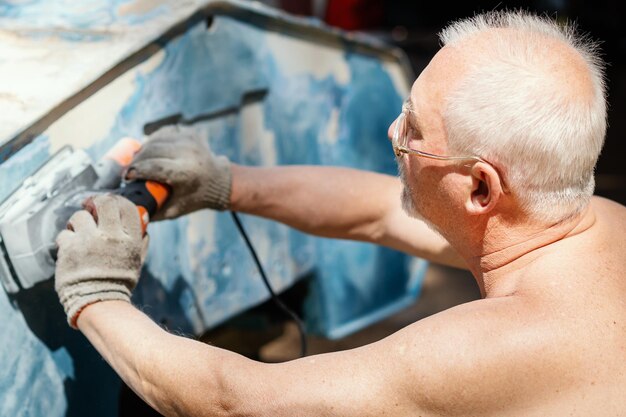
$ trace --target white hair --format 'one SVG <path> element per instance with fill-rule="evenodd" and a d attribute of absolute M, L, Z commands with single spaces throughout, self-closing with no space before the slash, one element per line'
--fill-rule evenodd
<path fill-rule="evenodd" d="M 581 212 L 588 204 L 594 189 L 594 169 L 603 144 L 606 130 L 606 109 L 603 64 L 598 55 L 597 45 L 584 36 L 578 35 L 574 26 L 558 24 L 547 17 L 541 17 L 520 11 L 486 13 L 452 23 L 439 34 L 443 46 L 463 47 L 463 43 L 476 35 L 489 32 L 487 47 L 470 56 L 470 68 L 458 86 L 449 96 L 444 113 L 450 151 L 479 156 L 492 163 L 503 175 L 512 193 L 531 217 L 544 221 L 557 222 Z M 555 41 L 569 47 L 578 64 L 587 74 L 585 88 L 589 93 L 582 94 L 572 83 L 573 77 L 564 76 L 576 62 L 556 57 L 554 49 Z"/>

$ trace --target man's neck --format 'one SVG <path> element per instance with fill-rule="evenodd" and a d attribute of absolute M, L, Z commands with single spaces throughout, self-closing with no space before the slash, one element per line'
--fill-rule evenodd
<path fill-rule="evenodd" d="M 465 259 L 479 286 L 484 297 L 494 297 L 508 295 L 518 290 L 518 279 L 528 267 L 530 263 L 535 261 L 547 253 L 546 248 L 569 237 L 576 235 L 590 228 L 595 223 L 595 216 L 591 207 L 576 216 L 556 224 L 551 225 L 528 222 L 510 225 L 493 218 L 480 234 L 468 235 L 464 245 L 459 245 L 459 252 Z"/>

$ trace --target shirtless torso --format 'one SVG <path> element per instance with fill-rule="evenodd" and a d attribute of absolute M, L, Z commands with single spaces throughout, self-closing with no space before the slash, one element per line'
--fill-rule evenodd
<path fill-rule="evenodd" d="M 508 274 L 501 289 L 495 289 L 484 299 L 459 306 L 418 322 L 392 337 L 408 340 L 419 340 L 420 350 L 437 351 L 429 359 L 430 363 L 418 365 L 422 390 L 416 390 L 429 398 L 418 398 L 419 403 L 430 403 L 432 410 L 446 410 L 453 415 L 559 416 L 626 416 L 626 248 L 626 208 L 609 200 L 594 198 L 590 208 L 581 221 L 567 237 L 530 253 L 515 262 L 515 271 Z"/>

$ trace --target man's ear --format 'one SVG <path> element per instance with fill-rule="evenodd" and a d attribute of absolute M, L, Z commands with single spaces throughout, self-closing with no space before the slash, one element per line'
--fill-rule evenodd
<path fill-rule="evenodd" d="M 470 170 L 471 182 L 472 180 L 471 191 L 466 202 L 466 208 L 469 213 L 475 215 L 479 215 L 486 214 L 493 210 L 503 194 L 499 173 L 490 165 L 483 162 L 476 162 Z"/>

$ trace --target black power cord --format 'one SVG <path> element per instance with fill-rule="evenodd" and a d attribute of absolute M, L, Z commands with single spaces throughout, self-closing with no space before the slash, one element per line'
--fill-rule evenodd
<path fill-rule="evenodd" d="M 297 326 L 300 337 L 301 357 L 305 357 L 307 354 L 307 346 L 306 333 L 304 324 L 294 311 L 284 304 L 283 302 L 274 291 L 268 279 L 264 269 L 250 240 L 236 212 L 230 211 L 231 214 L 235 223 L 245 242 L 252 256 L 264 283 L 271 296 L 271 298 L 276 305 L 288 316 L 294 321 Z"/>

